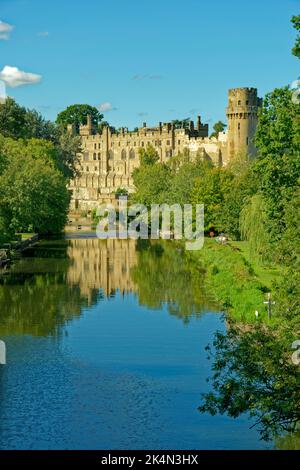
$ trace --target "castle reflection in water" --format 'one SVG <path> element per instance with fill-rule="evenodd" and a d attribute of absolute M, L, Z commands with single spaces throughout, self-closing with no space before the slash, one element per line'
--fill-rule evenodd
<path fill-rule="evenodd" d="M 136 292 L 136 287 L 131 276 L 131 270 L 137 263 L 136 240 L 122 240 L 110 239 L 105 241 L 90 238 L 88 239 L 76 239 L 72 240 L 67 249 L 67 253 L 70 263 L 67 274 L 67 280 L 69 284 L 78 285 L 82 295 L 88 298 L 90 304 L 92 300 L 91 295 L 92 290 L 101 288 L 105 296 L 111 296 L 118 290 L 123 294 L 127 292 Z"/>

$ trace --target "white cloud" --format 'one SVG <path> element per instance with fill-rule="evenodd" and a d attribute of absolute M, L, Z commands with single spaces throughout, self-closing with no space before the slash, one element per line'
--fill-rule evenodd
<path fill-rule="evenodd" d="M 0 73 L 0 80 L 2 80 L 9 86 L 13 88 L 23 85 L 34 84 L 40 82 L 43 76 L 37 74 L 29 73 L 20 70 L 16 67 L 13 67 L 6 65 Z"/>
<path fill-rule="evenodd" d="M 98 109 L 102 112 L 114 111 L 118 108 L 113 107 L 111 103 L 109 102 L 104 102 L 100 104 Z"/>
<path fill-rule="evenodd" d="M 42 37 L 47 37 L 49 36 L 49 32 L 47 31 L 40 31 L 42 32 L 38 32 L 37 35 L 37 36 Z"/>
<path fill-rule="evenodd" d="M 11 25 L 0 20 L 0 40 L 8 40 L 10 36 L 11 31 L 14 29 L 14 26 Z"/>

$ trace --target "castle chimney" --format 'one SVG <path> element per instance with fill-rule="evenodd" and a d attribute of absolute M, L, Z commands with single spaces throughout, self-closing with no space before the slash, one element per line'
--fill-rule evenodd
<path fill-rule="evenodd" d="M 201 118 L 198 114 L 197 119 L 197 129 L 199 133 L 200 131 L 202 126 L 201 122 Z"/>
<path fill-rule="evenodd" d="M 192 133 L 194 130 L 194 122 L 191 120 L 189 123 L 189 129 Z"/>

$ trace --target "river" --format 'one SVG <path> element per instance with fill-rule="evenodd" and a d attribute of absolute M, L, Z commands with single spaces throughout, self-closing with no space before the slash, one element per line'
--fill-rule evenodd
<path fill-rule="evenodd" d="M 255 429 L 250 429 L 251 423 L 246 415 L 235 420 L 219 415 L 213 417 L 199 412 L 201 394 L 209 389 L 207 381 L 211 367 L 205 348 L 217 330 L 225 331 L 225 324 L 217 305 L 205 285 L 203 271 L 196 265 L 191 266 L 174 242 L 138 243 L 132 240 L 100 240 L 82 235 L 67 239 L 43 241 L 26 252 L 12 267 L 10 273 L 2 277 L 0 283 L 0 339 L 5 340 L 7 351 L 7 364 L 0 367 L 0 449 L 262 449 L 267 447 Z"/>

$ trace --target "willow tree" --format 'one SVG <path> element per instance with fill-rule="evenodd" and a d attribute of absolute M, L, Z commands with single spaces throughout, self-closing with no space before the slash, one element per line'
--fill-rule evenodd
<path fill-rule="evenodd" d="M 269 221 L 267 213 L 266 204 L 261 194 L 258 193 L 251 197 L 248 203 L 243 208 L 240 215 L 240 230 L 242 239 L 249 241 L 249 246 L 250 256 L 259 258 L 261 260 L 267 260 L 270 246 L 270 238 L 268 226 L 269 226 Z"/>

